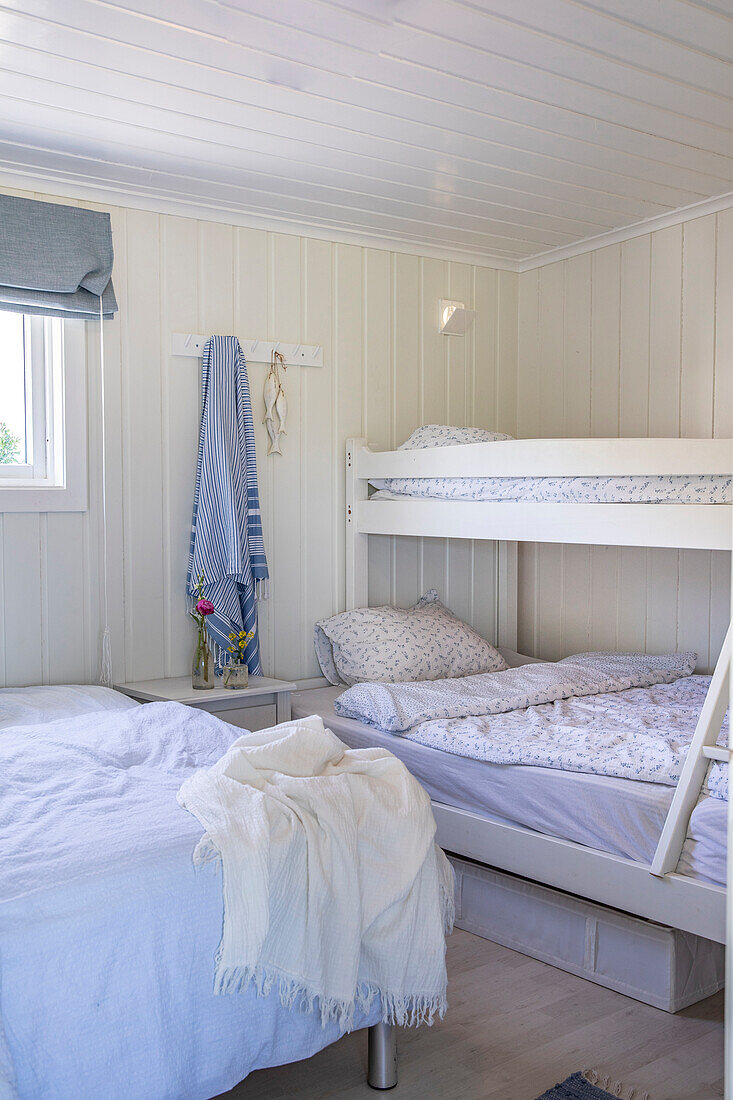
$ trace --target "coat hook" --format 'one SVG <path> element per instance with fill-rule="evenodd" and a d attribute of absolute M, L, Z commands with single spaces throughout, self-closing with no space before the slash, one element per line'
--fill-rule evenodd
<path fill-rule="evenodd" d="M 184 347 L 188 348 L 190 344 L 192 339 L 192 334 L 188 334 L 185 340 Z"/>
<path fill-rule="evenodd" d="M 251 352 L 252 356 L 254 354 L 259 343 L 259 340 L 255 340 L 251 342 Z"/>

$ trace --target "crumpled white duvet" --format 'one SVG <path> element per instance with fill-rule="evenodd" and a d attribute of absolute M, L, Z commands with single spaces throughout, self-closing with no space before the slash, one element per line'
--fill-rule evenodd
<path fill-rule="evenodd" d="M 453 921 L 453 872 L 434 840 L 435 825 L 428 795 L 396 757 L 381 748 L 350 750 L 314 716 L 238 738 L 219 762 L 187 779 L 177 796 L 181 805 L 197 817 L 206 831 L 197 851 L 197 859 L 220 855 L 223 869 L 224 925 L 216 965 L 216 992 L 235 992 L 254 982 L 262 993 L 278 986 L 282 1004 L 312 1011 L 317 998 L 323 1024 L 333 1018 L 348 1029 L 356 1009 L 381 999 L 383 1021 L 400 1024 L 430 1023 L 435 1013 L 442 1015 L 446 1004 L 445 934 Z"/>

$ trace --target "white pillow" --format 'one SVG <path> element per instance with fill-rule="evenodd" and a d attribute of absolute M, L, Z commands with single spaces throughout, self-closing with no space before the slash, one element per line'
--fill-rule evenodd
<path fill-rule="evenodd" d="M 416 429 L 398 449 L 421 449 L 484 442 L 508 440 L 514 438 L 509 435 L 475 427 L 456 427 L 448 425 L 426 425 Z"/>
<path fill-rule="evenodd" d="M 117 709 L 127 709 L 139 705 L 136 701 L 112 689 L 94 685 L 56 685 L 0 689 L 0 729 L 15 726 L 36 725 L 62 718 L 69 718 L 92 712 Z"/>
<path fill-rule="evenodd" d="M 484 672 L 503 671 L 507 665 L 500 653 L 467 624 L 459 619 L 439 601 L 435 590 L 429 590 L 413 607 L 406 609 L 389 606 L 356 609 L 319 621 L 315 627 L 315 649 L 324 676 L 334 685 L 374 681 L 383 682 L 403 682 L 458 677 Z"/>

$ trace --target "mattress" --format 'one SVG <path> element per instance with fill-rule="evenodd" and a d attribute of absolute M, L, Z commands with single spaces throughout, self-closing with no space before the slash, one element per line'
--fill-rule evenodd
<path fill-rule="evenodd" d="M 379 491 L 371 499 L 400 499 L 406 496 L 435 499 L 504 502 L 555 503 L 617 503 L 728 504 L 733 500 L 733 478 L 728 475 L 699 475 L 691 476 L 562 477 L 448 478 L 393 478 L 376 481 L 372 483 Z"/>
<path fill-rule="evenodd" d="M 332 703 L 344 688 L 328 687 L 297 692 L 292 696 L 293 718 L 320 713 L 329 728 L 351 747 L 379 746 L 388 749 L 400 758 L 436 801 L 477 813 L 498 821 L 514 824 L 648 864 L 652 858 L 673 794 L 673 788 L 659 784 L 524 765 L 502 765 L 456 756 L 336 715 Z M 695 878 L 720 885 L 725 884 L 727 803 L 703 794 L 692 816 L 679 870 Z"/>

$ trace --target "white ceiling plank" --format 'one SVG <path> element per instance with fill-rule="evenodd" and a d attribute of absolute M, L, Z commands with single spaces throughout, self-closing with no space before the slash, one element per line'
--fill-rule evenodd
<path fill-rule="evenodd" d="M 482 178 L 522 189 L 539 179 L 541 188 L 562 197 L 579 196 L 591 191 L 620 193 L 632 198 L 647 194 L 660 204 L 675 207 L 696 200 L 705 194 L 615 175 L 543 158 L 538 172 L 537 158 L 523 158 L 520 150 L 510 159 L 519 162 L 510 167 L 473 160 L 455 153 L 443 155 L 411 147 L 410 155 L 419 166 L 428 171 L 443 171 L 456 177 Z M 243 134 L 233 134 L 217 122 L 165 110 L 157 122 L 153 119 L 155 108 L 116 100 L 101 92 L 76 97 L 74 90 L 63 85 L 17 74 L 0 72 L 0 87 L 7 96 L 13 92 L 28 104 L 72 110 L 77 102 L 84 113 L 93 114 L 95 108 L 110 128 L 117 122 L 152 129 L 165 136 L 176 135 L 182 144 L 197 136 L 202 142 L 202 157 L 209 153 L 230 161 L 237 156 L 243 140 Z M 260 132 L 248 131 L 246 137 L 247 148 L 276 155 L 278 148 L 297 165 L 304 161 L 333 167 L 343 165 L 357 171 L 364 171 L 369 159 L 381 168 L 388 156 L 399 156 L 390 142 L 380 146 L 363 141 L 353 144 L 345 134 L 340 136 L 340 148 L 306 142 L 298 138 L 276 137 L 263 122 Z"/>
<path fill-rule="evenodd" d="M 576 108 L 582 107 L 585 95 L 601 93 L 609 101 L 625 101 L 638 116 L 649 107 L 668 112 L 675 118 L 687 118 L 729 129 L 730 125 L 730 101 L 677 82 L 574 49 L 541 36 L 522 36 L 496 21 L 492 22 L 505 33 L 495 35 L 505 41 L 506 53 L 498 53 L 498 42 L 494 41 L 492 51 L 465 41 L 449 41 L 439 29 L 431 40 L 424 36 L 405 39 L 388 56 L 474 81 L 480 84 L 493 84 L 496 74 L 490 70 L 502 61 L 523 66 L 526 87 L 530 95 L 536 95 L 540 88 L 550 89 L 562 81 L 568 90 L 575 88 Z"/>
<path fill-rule="evenodd" d="M 581 6 L 619 19 L 665 38 L 708 53 L 721 59 L 733 62 L 733 9 L 729 6 L 725 16 L 721 19 L 721 12 L 692 6 L 685 0 L 666 0 L 662 6 L 657 0 L 576 0 Z"/>
<path fill-rule="evenodd" d="M 493 232 L 491 222 L 487 219 L 480 228 L 469 229 L 442 221 L 417 207 L 394 213 L 371 201 L 362 205 L 357 202 L 339 204 L 327 199 L 310 198 L 301 187 L 297 195 L 290 196 L 262 181 L 259 187 L 237 187 L 236 191 L 242 204 L 275 216 L 280 210 L 284 217 L 294 218 L 300 216 L 309 222 L 326 223 L 340 222 L 353 228 L 376 230 L 380 228 L 385 235 L 392 233 L 397 237 L 423 234 L 426 240 L 436 240 L 489 250 L 496 248 L 506 248 L 514 242 L 531 246 L 547 240 L 547 234 L 540 231 L 519 229 L 511 231 L 499 225 Z M 89 129 L 89 118 L 58 112 L 59 124 L 63 123 L 65 130 L 54 130 L 48 122 L 43 131 L 53 136 L 58 147 L 71 138 L 81 138 Z M 190 197 L 190 189 L 197 181 L 191 170 L 191 162 L 190 158 L 180 161 L 181 170 L 178 177 L 186 187 L 185 194 Z M 203 195 L 205 190 L 215 197 L 224 187 L 229 197 L 234 189 L 208 178 L 206 188 L 200 188 L 195 194 Z M 7 111 L 8 101 L 0 97 L 3 111 Z M 117 147 L 123 156 L 128 150 L 118 142 Z M 93 156 L 92 162 L 106 158 Z M 151 138 L 150 149 L 157 144 Z M 133 134 L 140 142 L 140 134 Z"/>
<path fill-rule="evenodd" d="M 322 73 L 317 95 L 254 80 L 242 72 L 234 72 L 198 65 L 193 70 L 188 60 L 155 54 L 137 44 L 121 44 L 57 25 L 52 35 L 44 36 L 40 50 L 37 21 L 22 14 L 5 14 L 0 29 L 5 39 L 0 48 L 0 55 L 11 68 L 12 47 L 30 49 L 44 58 L 67 59 L 74 64 L 83 61 L 108 68 L 110 81 L 122 81 L 128 74 L 184 89 L 209 94 L 254 107 L 371 132 L 395 118 L 404 123 L 415 122 L 512 145 L 512 127 L 519 127 L 519 142 L 528 127 L 555 144 L 559 135 L 705 173 L 725 177 L 730 171 L 730 157 L 578 115 L 565 110 L 473 87 L 470 101 L 447 103 L 355 81 L 342 82 Z"/>
<path fill-rule="evenodd" d="M 49 52 L 53 51 L 53 79 L 89 89 L 97 87 L 102 77 L 100 66 L 105 60 L 107 67 L 106 87 L 114 88 L 115 94 L 146 103 L 163 102 L 172 109 L 190 110 L 199 98 L 210 97 L 223 122 L 227 115 L 244 125 L 257 111 L 266 110 L 270 130 L 308 127 L 316 133 L 319 126 L 338 126 L 351 132 L 444 150 L 445 131 L 475 139 L 476 156 L 489 145 L 520 146 L 529 136 L 536 152 L 550 157 L 558 153 L 558 134 L 533 128 L 528 136 L 526 125 L 485 116 L 476 111 L 445 109 L 441 119 L 430 105 L 420 102 L 424 118 L 395 116 L 310 96 L 306 98 L 287 89 L 274 88 L 240 77 L 241 87 L 232 88 L 232 75 L 213 71 L 193 89 L 190 85 L 200 72 L 174 59 L 154 57 L 135 49 L 124 49 L 125 73 L 109 67 L 120 62 L 119 48 L 107 41 L 76 36 L 65 43 L 63 30 L 54 39 L 53 46 L 42 50 L 34 48 L 33 23 L 11 17 L 2 28 L 6 40 L 0 44 L 0 59 L 6 69 L 32 75 L 49 75 Z M 689 171 L 679 173 L 679 182 L 692 188 L 709 186 L 711 180 L 733 181 L 733 158 L 706 153 L 669 142 L 652 143 L 647 135 L 634 150 L 619 152 L 617 140 L 610 148 L 598 141 L 571 138 L 562 144 L 563 159 L 603 169 L 613 161 L 617 172 L 625 171 L 638 178 L 664 179 L 670 163 Z"/>
<path fill-rule="evenodd" d="M 84 180 L 101 194 L 120 188 L 140 205 L 153 196 L 170 208 L 253 218 L 261 225 L 304 225 L 316 234 L 343 234 L 338 239 L 392 240 L 453 257 L 493 256 L 500 265 L 531 264 L 630 231 L 647 220 L 674 218 L 681 209 L 700 209 L 733 191 L 733 21 L 714 4 L 681 0 L 557 0 L 348 0 L 175 0 L 0 0 L 0 166 L 20 176 L 34 173 L 60 188 Z"/>
<path fill-rule="evenodd" d="M 480 79 L 468 73 L 475 58 L 463 47 L 467 59 L 465 72 L 461 60 L 450 73 L 430 64 L 424 56 L 408 65 L 391 54 L 386 40 L 382 56 L 375 58 L 371 53 L 326 43 L 326 50 L 299 49 L 305 60 L 295 60 L 273 28 L 262 28 L 260 19 L 240 28 L 241 43 L 237 41 L 237 26 L 227 21 L 225 34 L 216 7 L 196 5 L 196 34 L 171 17 L 167 0 L 147 0 L 144 6 L 158 15 L 147 19 L 128 6 L 92 3 L 88 0 L 65 0 L 62 10 L 54 0 L 5 0 L 4 6 L 34 14 L 39 20 L 39 36 L 45 28 L 44 42 L 53 42 L 55 27 L 73 26 L 87 34 L 115 39 L 121 43 L 135 42 L 154 56 L 182 56 L 204 69 L 217 62 L 232 73 L 245 72 L 259 81 L 304 93 L 318 93 L 324 81 L 332 85 L 335 80 L 343 86 L 357 81 L 450 102 L 461 86 L 495 87 L 518 96 L 524 101 L 540 98 L 578 114 L 590 114 L 622 123 L 645 134 L 657 133 L 695 148 L 717 150 L 721 141 L 731 142 L 728 152 L 733 152 L 733 134 L 726 123 L 721 133 L 706 120 L 685 118 L 678 113 L 657 109 L 652 103 L 631 101 L 555 75 L 493 54 L 481 68 Z M 413 47 L 434 58 L 437 51 L 434 38 L 412 34 L 408 41 L 418 44 Z M 414 64 L 426 66 L 433 71 L 422 73 Z M 445 42 L 446 50 L 454 44 Z"/>
<path fill-rule="evenodd" d="M 552 212 L 524 208 L 512 203 L 516 197 L 506 192 L 503 201 L 491 201 L 483 194 L 474 197 L 463 188 L 450 190 L 428 185 L 436 178 L 425 173 L 420 175 L 412 169 L 407 182 L 395 183 L 393 179 L 382 179 L 372 175 L 367 183 L 363 174 L 332 169 L 326 185 L 321 168 L 299 160 L 298 179 L 291 185 L 299 190 L 310 185 L 322 190 L 327 187 L 335 194 L 347 193 L 397 202 L 443 213 L 451 211 L 459 216 L 510 226 L 547 230 L 565 237 L 586 233 L 600 232 L 613 224 L 608 215 L 592 221 L 578 217 L 559 216 Z M 288 162 L 282 157 L 251 150 L 241 144 L 236 146 L 237 166 L 228 167 L 215 152 L 215 170 L 218 179 L 229 179 L 243 186 L 261 184 L 265 180 L 272 185 L 288 181 Z M 107 122 L 102 127 L 107 140 L 112 135 Z M 9 109 L 6 125 L 10 124 L 13 111 Z M 90 155 L 95 152 L 88 146 L 85 154 Z M 14 81 L 7 79 L 7 85 L 14 88 Z M 0 72 L 0 89 L 3 88 L 3 78 Z M 197 154 L 192 145 L 192 158 Z M 90 136 L 89 128 L 85 126 L 85 132 Z"/>
<path fill-rule="evenodd" d="M 445 11 L 478 12 L 479 18 L 487 17 L 487 34 L 494 36 L 496 28 L 495 16 L 508 21 L 516 30 L 510 41 L 516 42 L 517 35 L 531 24 L 532 31 L 548 40 L 555 40 L 571 49 L 579 47 L 594 57 L 617 62 L 632 68 L 726 98 L 730 98 L 730 64 L 716 54 L 648 30 L 640 24 L 634 25 L 612 18 L 602 8 L 590 9 L 576 3 L 558 2 L 551 5 L 538 4 L 531 0 L 455 0 L 452 4 L 442 5 Z M 470 42 L 471 38 L 463 38 L 463 31 L 473 29 L 464 25 L 459 15 L 455 20 L 461 31 L 461 40 Z M 718 42 L 725 43 L 725 29 L 718 20 Z M 502 53 L 501 42 L 496 42 L 497 51 Z M 564 62 L 561 54 L 557 61 Z"/>
<path fill-rule="evenodd" d="M 373 246 L 418 255 L 434 256 L 516 270 L 523 253 L 517 248 L 500 248 L 475 250 L 454 240 L 432 239 L 423 232 L 417 234 L 406 231 L 398 236 L 385 232 L 381 226 L 347 226 L 342 219 L 326 217 L 318 221 L 288 214 L 280 208 L 272 210 L 233 202 L 208 194 L 205 199 L 190 191 L 190 180 L 184 177 L 171 178 L 165 173 L 141 172 L 123 164 L 109 165 L 95 161 L 92 170 L 84 159 L 36 150 L 24 150 L 15 145 L 7 147 L 0 141 L 0 174 L 5 173 L 8 180 L 23 180 L 24 184 L 12 184 L 26 190 L 36 181 L 45 193 L 77 197 L 81 195 L 98 200 L 115 201 L 141 209 L 168 210 L 183 216 L 251 226 L 361 244 L 368 242 Z"/>
<path fill-rule="evenodd" d="M 649 192 L 651 198 L 663 205 L 676 206 L 702 196 L 712 189 L 724 189 L 733 177 L 730 169 L 719 177 L 707 177 L 699 173 L 678 171 L 679 188 L 674 195 L 665 183 L 668 173 L 666 165 L 634 157 L 615 156 L 605 149 L 568 142 L 563 146 L 563 157 L 551 154 L 552 142 L 541 134 L 535 136 L 535 149 L 530 153 L 498 143 L 489 143 L 492 147 L 488 151 L 485 143 L 466 135 L 444 130 L 439 141 L 436 128 L 422 129 L 413 125 L 410 158 L 422 157 L 432 145 L 440 144 L 443 152 L 464 162 L 490 157 L 494 167 L 537 174 L 540 178 L 563 180 L 570 176 L 581 186 L 598 187 L 598 178 L 594 173 L 607 171 L 612 164 L 608 182 L 614 185 L 599 189 L 633 198 L 640 192 L 636 181 L 648 179 L 658 184 L 658 190 Z M 339 148 L 353 149 L 355 142 L 360 142 L 364 153 L 379 154 L 368 146 L 371 135 L 354 135 L 348 130 L 339 136 Z M 383 136 L 397 143 L 406 142 L 409 124 L 398 120 L 384 120 L 393 130 Z M 281 119 L 275 120 L 270 116 L 270 128 L 278 123 L 296 125 L 295 120 Z M 387 152 L 391 159 L 399 159 L 400 153 L 390 145 Z M 300 130 L 308 131 L 309 120 L 300 122 Z M 310 130 L 318 129 L 318 124 L 310 122 Z M 318 140 L 318 131 L 312 139 Z"/>
<path fill-rule="evenodd" d="M 328 135 L 325 124 L 269 110 L 266 115 L 257 108 L 185 88 L 175 87 L 121 73 L 110 74 L 103 86 L 114 88 L 115 98 L 123 100 L 126 109 L 135 102 L 145 111 L 156 105 L 164 110 L 207 119 L 219 125 L 227 124 L 244 129 L 267 126 L 268 135 L 326 144 Z M 639 179 L 665 180 L 670 166 L 637 157 L 620 157 L 616 151 L 567 140 L 562 146 L 563 160 L 573 164 L 579 163 L 582 155 L 591 167 L 616 173 L 624 169 Z M 40 80 L 47 79 L 49 72 L 48 56 L 39 51 L 3 43 L 0 49 L 0 60 L 8 71 Z M 98 67 L 55 56 L 52 70 L 54 82 L 91 92 L 100 85 L 102 76 Z M 404 144 L 419 142 L 425 148 L 439 144 L 440 129 L 416 126 L 407 120 L 382 119 L 382 137 Z M 677 172 L 679 183 L 704 193 L 724 189 L 733 183 L 733 158 L 719 158 L 720 176 L 711 177 L 698 173 Z M 346 134 L 360 152 L 370 152 L 363 139 L 371 137 L 374 150 L 379 139 L 374 132 L 346 130 Z M 557 148 L 557 136 L 534 133 L 535 148 L 544 155 Z M 485 145 L 474 145 L 473 158 L 480 156 Z M 498 167 L 497 151 L 492 142 L 491 151 L 493 163 Z M 455 191 L 455 176 L 451 176 L 449 190 Z"/>

